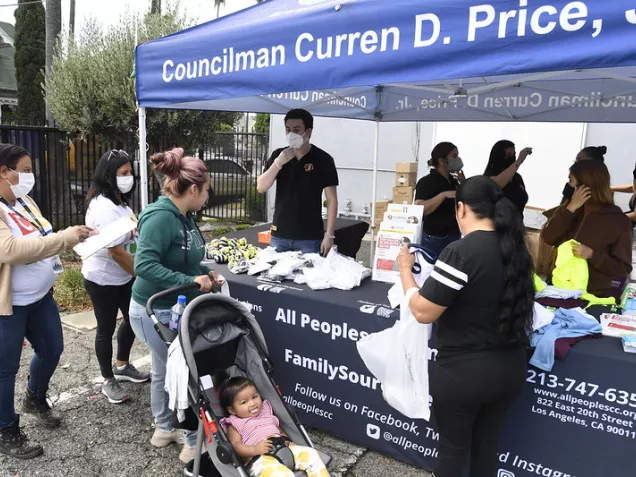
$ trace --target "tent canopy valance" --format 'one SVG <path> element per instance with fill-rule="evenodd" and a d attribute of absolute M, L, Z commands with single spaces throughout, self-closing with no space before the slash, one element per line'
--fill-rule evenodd
<path fill-rule="evenodd" d="M 189 109 L 284 113 L 290 108 L 303 107 L 320 116 L 382 121 L 515 121 L 632 122 L 636 119 L 636 6 L 632 0 L 591 1 L 541 0 L 270 0 L 239 12 L 139 46 L 136 51 L 136 88 L 140 111 L 140 141 L 142 205 L 147 204 L 147 172 L 145 130 L 145 108 Z M 378 130 L 376 125 L 372 205 L 373 217 L 377 184 Z"/>
<path fill-rule="evenodd" d="M 629 0 L 606 2 L 579 1 L 493 0 L 484 5 L 474 0 L 396 0 L 270 0 L 244 11 L 138 46 L 136 61 L 139 106 L 155 108 L 224 110 L 281 113 L 292 107 L 305 107 L 317 115 L 383 121 L 542 121 L 633 122 L 636 110 L 636 10 Z"/>

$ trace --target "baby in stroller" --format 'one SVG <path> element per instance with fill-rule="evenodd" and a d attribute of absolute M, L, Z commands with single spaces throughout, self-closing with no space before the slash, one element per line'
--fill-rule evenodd
<path fill-rule="evenodd" d="M 252 477 L 293 477 L 294 473 L 277 456 L 278 451 L 286 445 L 293 456 L 294 470 L 304 470 L 309 477 L 329 477 L 328 471 L 315 448 L 299 446 L 290 441 L 279 426 L 279 420 L 273 413 L 271 403 L 262 399 L 255 385 L 250 379 L 243 377 L 232 377 L 221 387 L 220 402 L 230 415 L 220 421 L 237 454 L 247 462 Z"/>

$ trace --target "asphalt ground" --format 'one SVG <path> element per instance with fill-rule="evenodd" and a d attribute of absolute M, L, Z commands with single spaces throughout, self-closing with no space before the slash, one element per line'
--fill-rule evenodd
<path fill-rule="evenodd" d="M 128 402 L 118 405 L 110 404 L 101 393 L 99 370 L 93 347 L 95 331 L 79 332 L 65 328 L 65 350 L 51 384 L 49 394 L 57 412 L 63 419 L 62 428 L 52 431 L 37 426 L 34 417 L 22 415 L 22 425 L 30 439 L 45 446 L 44 456 L 23 462 L 0 455 L 0 477 L 103 477 L 174 477 L 182 475 L 182 466 L 177 458 L 181 448 L 175 444 L 163 449 L 154 449 L 149 442 L 153 429 L 150 408 L 150 384 L 122 383 L 130 397 Z M 430 473 L 404 464 L 315 430 L 309 430 L 315 445 L 334 457 L 329 469 L 333 477 L 381 477 L 390 476 L 413 477 L 430 477 Z M 28 344 L 23 351 L 20 374 L 16 386 L 16 399 L 18 406 L 24 393 L 29 362 L 33 352 Z M 150 362 L 146 349 L 136 342 L 130 359 L 141 369 L 150 370 Z"/>

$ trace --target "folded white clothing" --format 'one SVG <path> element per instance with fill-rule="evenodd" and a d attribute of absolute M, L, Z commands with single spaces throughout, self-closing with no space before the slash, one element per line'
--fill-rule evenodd
<path fill-rule="evenodd" d="M 567 290 L 559 288 L 552 286 L 547 286 L 545 289 L 535 294 L 535 298 L 542 298 L 567 299 L 580 299 L 584 292 L 581 290 Z"/>
<path fill-rule="evenodd" d="M 269 271 L 274 275 L 282 277 L 286 277 L 291 274 L 296 270 L 300 268 L 305 264 L 305 259 L 291 256 L 287 256 L 277 261 L 275 265 Z"/>
<path fill-rule="evenodd" d="M 189 371 L 181 346 L 179 339 L 175 339 L 169 347 L 166 368 L 166 372 L 164 389 L 168 393 L 169 401 L 169 409 L 177 412 L 178 421 L 182 422 L 185 418 L 185 410 L 189 407 L 188 396 L 188 389 Z"/>
<path fill-rule="evenodd" d="M 533 311 L 533 332 L 550 324 L 551 324 L 554 318 L 554 313 L 550 311 L 535 301 Z"/>

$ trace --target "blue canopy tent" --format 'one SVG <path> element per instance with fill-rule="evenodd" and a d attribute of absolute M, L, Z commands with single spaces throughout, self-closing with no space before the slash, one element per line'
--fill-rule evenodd
<path fill-rule="evenodd" d="M 139 104 L 142 204 L 147 205 L 147 178 L 145 124 L 146 108 L 190 109 L 283 113 L 300 106 L 316 115 L 376 121 L 372 212 L 375 216 L 379 123 L 386 121 L 483 121 L 634 122 L 636 118 L 636 8 L 632 0 L 593 1 L 541 0 L 426 0 L 267 0 L 262 4 L 139 46 L 136 52 L 137 96 Z"/>

